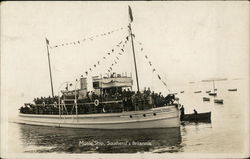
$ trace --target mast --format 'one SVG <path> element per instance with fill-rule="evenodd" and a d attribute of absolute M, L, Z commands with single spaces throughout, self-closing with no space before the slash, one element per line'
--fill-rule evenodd
<path fill-rule="evenodd" d="M 213 79 L 213 93 L 215 93 L 215 83 Z"/>
<path fill-rule="evenodd" d="M 48 44 L 49 46 L 49 40 L 46 38 L 45 37 L 47 49 L 48 60 L 49 68 L 50 77 L 51 89 L 52 93 L 52 97 L 54 97 L 53 85 L 52 76 L 51 69 L 50 60 L 49 49 Z"/>
<path fill-rule="evenodd" d="M 137 87 L 137 91 L 141 90 L 139 88 L 138 71 L 137 73 L 137 71 L 136 58 L 135 53 L 133 40 L 133 36 L 131 24 L 133 20 L 132 11 L 130 7 L 131 6 L 127 6 L 129 7 L 129 11 L 130 21 L 128 28 L 129 27 L 130 34 L 132 47 L 133 55 L 135 69 L 136 77 Z"/>

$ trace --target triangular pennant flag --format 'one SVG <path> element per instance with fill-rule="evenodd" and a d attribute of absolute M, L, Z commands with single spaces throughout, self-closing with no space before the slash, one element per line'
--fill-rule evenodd
<path fill-rule="evenodd" d="M 120 60 L 118 59 L 120 58 L 116 57 L 117 60 Z"/>
<path fill-rule="evenodd" d="M 49 46 L 49 40 L 46 38 L 45 38 L 47 46 L 48 44 Z"/>
<path fill-rule="evenodd" d="M 152 65 L 151 61 L 150 60 L 149 63 L 151 67 Z"/>
<path fill-rule="evenodd" d="M 99 66 L 100 62 L 100 61 L 97 62 Z"/>
<path fill-rule="evenodd" d="M 147 55 L 145 55 L 145 58 L 148 59 Z"/>
<path fill-rule="evenodd" d="M 120 52 L 119 55 L 122 55 Z"/>
<path fill-rule="evenodd" d="M 95 67 L 96 67 L 95 63 L 94 66 Z"/>
<path fill-rule="evenodd" d="M 128 40 L 129 36 L 128 37 L 127 35 L 126 40 Z"/>
<path fill-rule="evenodd" d="M 88 75 L 88 72 L 86 70 L 85 74 Z"/>
<path fill-rule="evenodd" d="M 112 52 L 114 52 L 114 49 L 112 49 Z"/>
<path fill-rule="evenodd" d="M 125 52 L 123 51 L 125 50 L 121 49 L 122 52 Z"/>
<path fill-rule="evenodd" d="M 152 72 L 156 71 L 156 69 L 153 69 Z"/>
<path fill-rule="evenodd" d="M 161 78 L 158 74 L 158 77 L 161 81 Z"/>
<path fill-rule="evenodd" d="M 93 69 L 90 68 L 89 70 L 91 71 Z"/>
<path fill-rule="evenodd" d="M 77 42 L 80 44 L 80 41 Z"/>
<path fill-rule="evenodd" d="M 112 66 L 114 65 L 113 63 Z"/>
<path fill-rule="evenodd" d="M 106 53 L 109 55 L 110 55 L 110 53 Z"/>

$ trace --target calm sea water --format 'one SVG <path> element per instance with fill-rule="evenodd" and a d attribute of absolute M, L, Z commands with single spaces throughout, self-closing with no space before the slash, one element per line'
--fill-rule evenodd
<path fill-rule="evenodd" d="M 226 81 L 217 82 L 216 86 L 218 90 L 218 98 L 224 99 L 224 104 L 214 104 L 212 96 L 210 102 L 203 102 L 201 97 L 208 96 L 204 91 L 211 90 L 212 83 L 198 83 L 185 85 L 178 88 L 178 91 L 186 91 L 178 96 L 181 102 L 185 107 L 186 113 L 192 113 L 194 108 L 199 112 L 212 112 L 212 123 L 186 123 L 179 128 L 156 129 L 134 130 L 101 130 L 81 129 L 55 128 L 43 126 L 37 126 L 25 125 L 14 123 L 9 123 L 8 132 L 8 152 L 50 153 L 136 153 L 140 152 L 163 153 L 237 153 L 242 153 L 245 149 L 245 140 L 248 133 L 246 117 L 244 113 L 249 105 L 247 90 L 242 80 Z M 238 92 L 228 92 L 227 88 L 237 88 Z M 198 90 L 202 90 L 202 93 L 192 93 Z"/>

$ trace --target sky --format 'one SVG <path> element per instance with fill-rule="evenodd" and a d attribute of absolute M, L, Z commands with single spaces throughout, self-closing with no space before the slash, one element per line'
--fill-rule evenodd
<path fill-rule="evenodd" d="M 11 105 L 16 109 L 26 102 L 30 102 L 36 97 L 51 95 L 50 84 L 45 37 L 47 37 L 51 45 L 80 40 L 84 38 L 99 34 L 123 27 L 124 28 L 110 35 L 89 40 L 78 45 L 67 46 L 50 49 L 53 81 L 55 95 L 60 91 L 59 86 L 66 81 L 74 82 L 100 59 L 128 35 L 127 26 L 129 22 L 128 5 L 132 7 L 133 17 L 132 28 L 135 35 L 135 50 L 141 88 L 148 87 L 157 90 L 166 89 L 158 79 L 158 73 L 169 87 L 187 83 L 191 81 L 199 81 L 210 78 L 249 78 L 249 7 L 248 2 L 201 2 L 197 1 L 189 2 L 85 2 L 75 2 L 5 2 L 1 3 L 1 99 L 2 105 Z M 125 45 L 125 52 L 113 69 L 118 72 L 131 72 L 135 78 L 133 62 L 131 43 Z M 89 76 L 107 73 L 107 67 L 111 64 L 115 57 L 111 57 L 101 65 L 89 74 Z M 152 69 L 147 62 L 144 55 L 147 55 L 157 72 L 152 74 Z"/>

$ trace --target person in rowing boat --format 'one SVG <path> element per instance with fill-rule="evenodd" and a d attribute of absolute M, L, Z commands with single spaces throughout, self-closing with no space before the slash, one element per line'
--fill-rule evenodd
<path fill-rule="evenodd" d="M 185 113 L 185 109 L 183 105 L 182 105 L 180 109 L 181 113 L 181 117 L 180 115 L 181 121 L 184 117 Z"/>
<path fill-rule="evenodd" d="M 193 112 L 194 110 L 194 114 L 198 114 L 198 113 L 194 108 Z"/>

